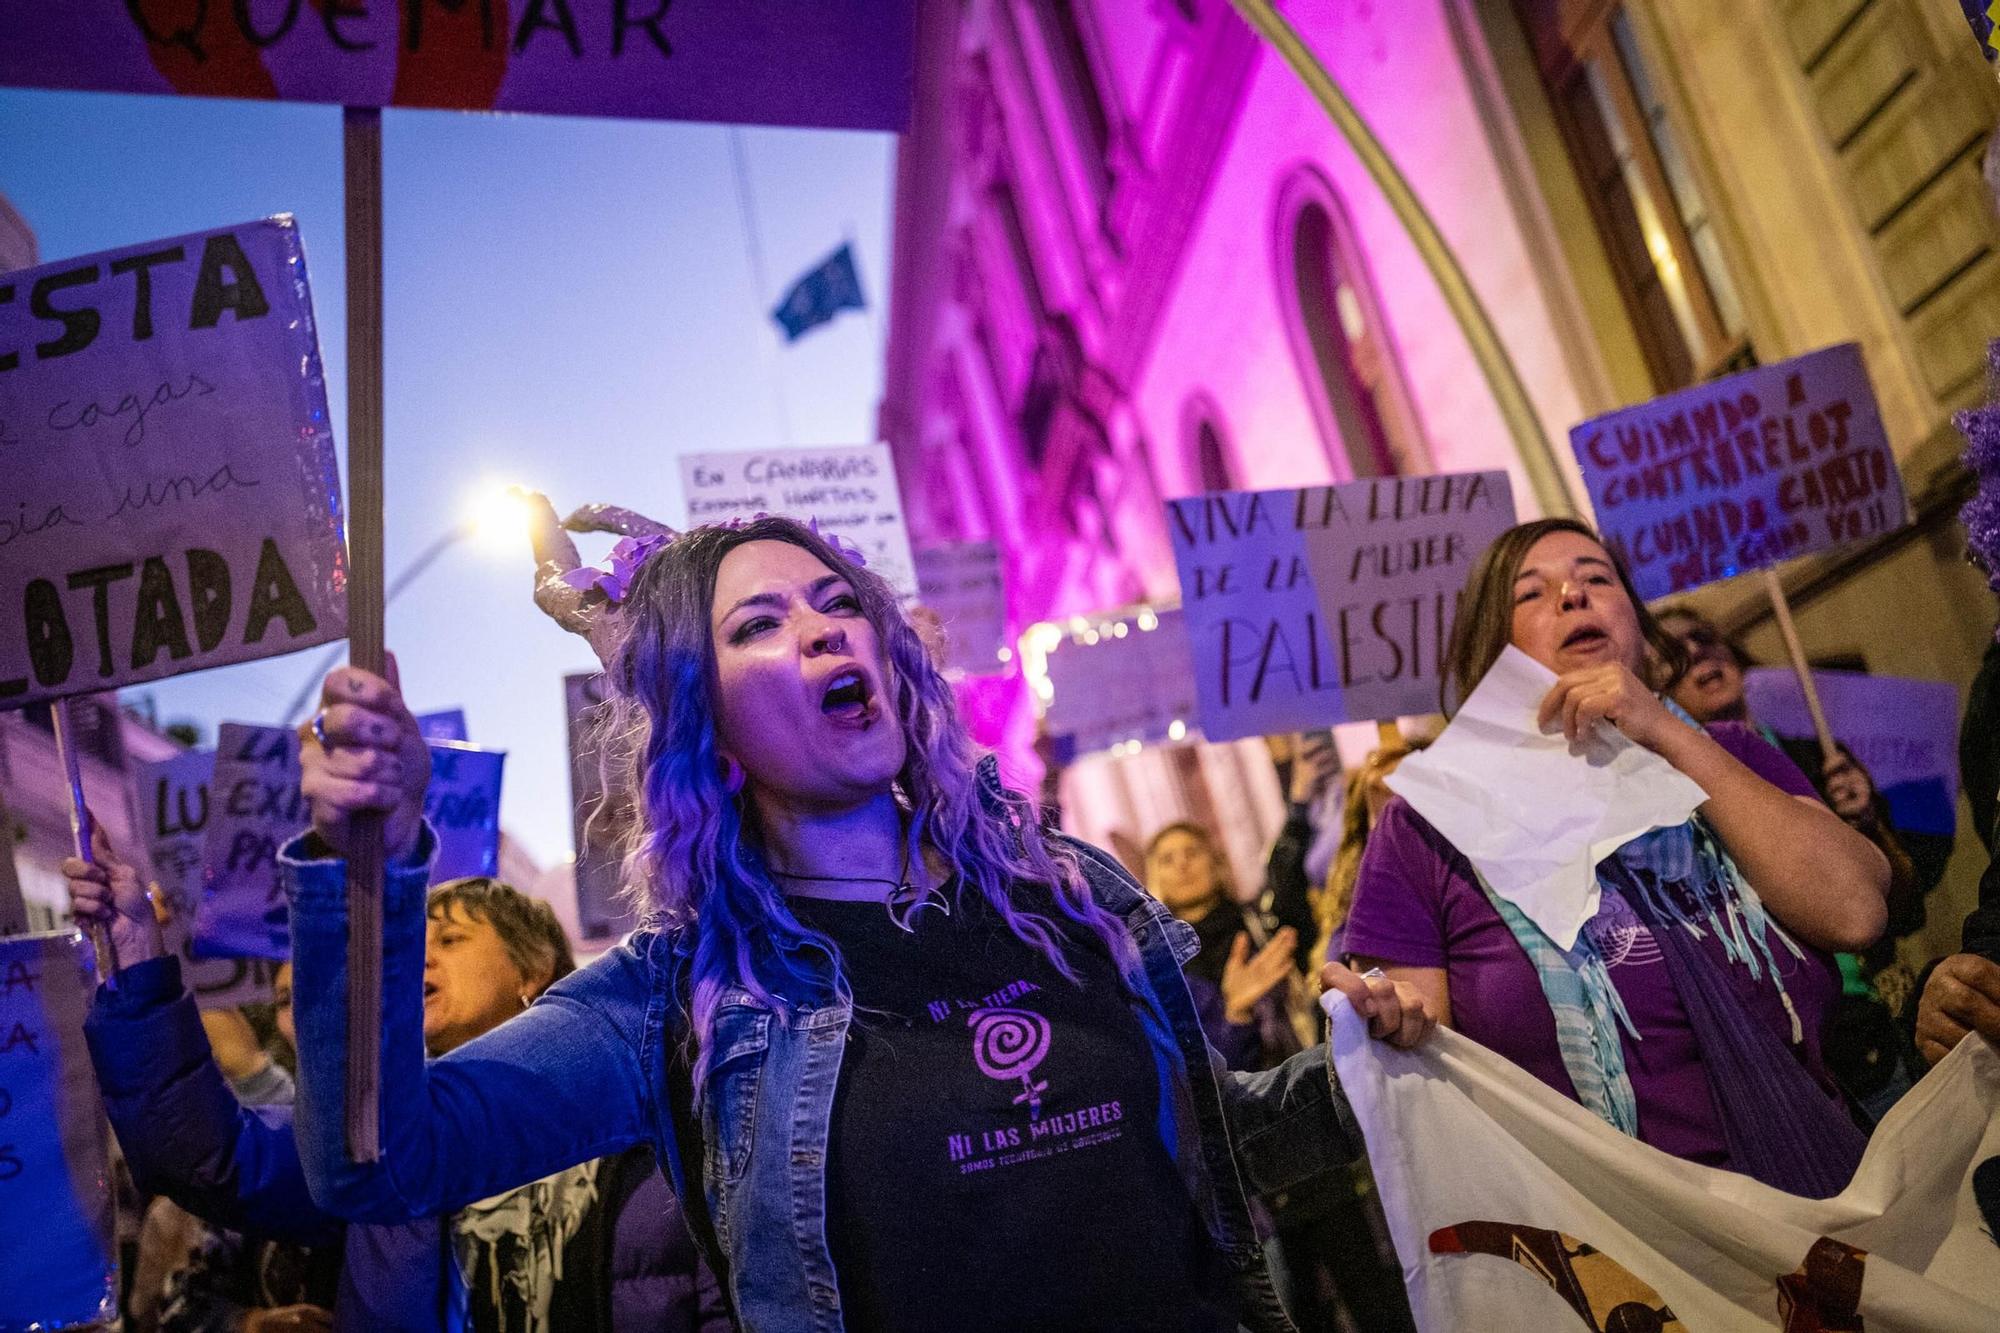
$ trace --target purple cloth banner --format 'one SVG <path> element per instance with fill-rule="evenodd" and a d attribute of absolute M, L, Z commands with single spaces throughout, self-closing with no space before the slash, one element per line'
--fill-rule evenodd
<path fill-rule="evenodd" d="M 1168 525 L 1175 552 L 1205 736 L 1212 741 L 1319 728 L 1340 722 L 1382 719 L 1437 711 L 1439 666 L 1466 573 L 1487 545 L 1516 521 L 1506 473 L 1486 472 L 1378 479 L 1292 490 L 1220 492 L 1168 502 Z"/>
<path fill-rule="evenodd" d="M 117 1317 L 119 1288 L 107 1128 L 82 1029 L 95 981 L 85 940 L 72 930 L 0 940 L 0 1329 L 19 1330 L 95 1325 Z"/>
<path fill-rule="evenodd" d="M 1774 365 L 1760 367 L 1592 419 L 1572 429 L 1571 438 L 1604 540 L 1627 558 L 1640 594 L 1649 601 L 1749 570 L 1896 530 L 1910 521 L 1899 469 L 1883 429 L 1860 349 L 1843 343 Z"/>
<path fill-rule="evenodd" d="M 907 125 L 913 87 L 915 0 L 381 0 L 302 4 L 295 0 L 250 4 L 221 0 L 54 0 L 0 5 L 0 85 L 316 102 L 348 105 L 426 107 L 900 131 Z"/>
<path fill-rule="evenodd" d="M 211 667 L 278 655 L 340 638 L 345 630 L 346 570 L 338 479 L 300 238 L 288 216 L 63 261 L 0 276 L 0 597 L 0 707 L 108 690 Z"/>

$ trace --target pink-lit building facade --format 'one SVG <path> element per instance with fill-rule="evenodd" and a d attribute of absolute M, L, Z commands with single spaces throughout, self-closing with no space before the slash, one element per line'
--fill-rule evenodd
<path fill-rule="evenodd" d="M 1984 339 L 2000 333 L 2000 231 L 1978 173 L 2000 96 L 1954 6 L 1905 0 L 1334 0 L 1280 6 L 1385 146 L 1455 252 L 1521 375 L 1563 488 L 1536 491 L 1456 320 L 1390 204 L 1297 76 L 1223 0 L 965 0 L 922 7 L 917 118 L 900 151 L 883 435 L 896 450 L 916 543 L 992 539 L 1006 555 L 1011 627 L 1179 598 L 1161 502 L 1200 490 L 1286 486 L 1395 472 L 1507 468 L 1522 513 L 1589 510 L 1565 440 L 1579 419 L 1717 374 L 1852 338 L 1862 344 L 1921 522 L 1898 540 L 1790 570 L 1810 652 L 1877 671 L 1966 681 L 1993 623 L 1991 600 L 1949 548 L 1957 493 L 1948 412 L 1979 398 Z M 1246 872 L 1281 800 L 1255 745 L 1167 747 L 1071 770 L 1069 802 L 1091 835 L 1133 837 L 1183 811 L 1241 827 L 1232 858 Z M 1718 584 L 1699 598 L 1766 656 L 1776 644 L 1755 590 Z M 1026 690 L 985 685 L 981 703 L 1005 702 L 1008 748 L 1022 754 L 1034 724 Z M 1878 624 L 1883 589 L 1896 586 L 1906 624 Z"/>

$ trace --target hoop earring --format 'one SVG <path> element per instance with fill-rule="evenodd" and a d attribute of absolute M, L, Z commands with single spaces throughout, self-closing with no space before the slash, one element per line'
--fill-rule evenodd
<path fill-rule="evenodd" d="M 722 782 L 725 792 L 732 797 L 739 794 L 745 785 L 746 775 L 740 764 L 732 756 L 725 754 L 722 758 Z"/>

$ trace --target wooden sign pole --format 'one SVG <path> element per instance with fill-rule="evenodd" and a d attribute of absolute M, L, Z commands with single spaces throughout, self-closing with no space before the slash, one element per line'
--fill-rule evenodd
<path fill-rule="evenodd" d="M 72 699 L 62 698 L 51 704 L 52 727 L 59 762 L 62 766 L 69 794 L 69 819 L 74 855 L 87 864 L 93 864 L 94 823 L 86 803 L 79 757 L 75 744 Z M 90 931 L 99 979 L 109 989 L 118 989 L 117 975 L 120 966 L 115 946 L 108 929 L 103 926 L 93 926 Z"/>
<path fill-rule="evenodd" d="M 347 539 L 350 568 L 348 627 L 350 665 L 380 675 L 385 669 L 383 542 L 383 296 L 380 110 L 349 106 L 343 110 L 348 400 L 348 479 Z M 381 1156 L 379 1082 L 384 854 L 381 817 L 357 818 L 348 869 L 347 1008 L 348 1072 L 344 1113 L 346 1142 L 351 1159 L 370 1162 Z"/>
<path fill-rule="evenodd" d="M 1405 743 L 1397 719 L 1381 719 L 1377 723 L 1379 745 L 1384 748 L 1401 750 Z"/>
<path fill-rule="evenodd" d="M 1831 765 L 1839 757 L 1791 612 L 1787 596 L 1776 568 L 1767 565 L 1762 573 L 1774 615 L 1789 658 L 1801 687 L 1825 763 Z"/>

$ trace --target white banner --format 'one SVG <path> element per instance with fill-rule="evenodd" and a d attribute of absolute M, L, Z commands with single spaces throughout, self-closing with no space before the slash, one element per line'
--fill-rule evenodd
<path fill-rule="evenodd" d="M 1661 1330 L 1665 1333 L 1809 1333 L 1866 1328 L 1871 1333 L 1989 1333 L 2000 1326 L 2000 1249 L 1987 1233 L 1973 1195 L 1973 1169 L 2000 1151 L 2000 1052 L 1970 1037 L 1902 1100 L 1876 1130 L 1854 1181 L 1836 1198 L 1818 1202 L 1781 1193 L 1746 1176 L 1688 1163 L 1628 1138 L 1517 1066 L 1457 1033 L 1441 1029 L 1414 1052 L 1371 1039 L 1345 1000 L 1329 994 L 1331 1063 L 1367 1140 L 1370 1160 L 1422 1333 L 1558 1333 L 1562 1330 Z"/>

